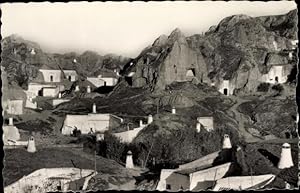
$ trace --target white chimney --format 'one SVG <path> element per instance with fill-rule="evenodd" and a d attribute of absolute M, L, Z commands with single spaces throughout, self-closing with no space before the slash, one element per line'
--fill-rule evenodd
<path fill-rule="evenodd" d="M 36 54 L 34 49 L 31 50 L 31 55 L 35 55 Z"/>
<path fill-rule="evenodd" d="M 62 96 L 62 94 L 60 92 L 58 95 L 58 98 L 61 98 Z"/>
<path fill-rule="evenodd" d="M 290 144 L 286 143 L 285 142 L 282 146 L 282 149 L 280 159 L 278 164 L 278 168 L 280 169 L 289 168 L 293 166 L 294 165 L 292 160 L 291 149 Z"/>
<path fill-rule="evenodd" d="M 97 113 L 96 110 L 96 104 L 94 102 L 93 105 L 92 109 L 93 113 Z"/>
<path fill-rule="evenodd" d="M 141 119 L 139 122 L 139 126 L 142 127 L 143 125 L 143 121 Z"/>
<path fill-rule="evenodd" d="M 9 117 L 9 125 L 12 126 L 13 126 L 13 117 Z"/>
<path fill-rule="evenodd" d="M 289 58 L 292 59 L 293 57 L 293 56 L 292 52 L 289 52 Z"/>
<path fill-rule="evenodd" d="M 196 129 L 198 133 L 201 131 L 201 125 L 198 121 L 196 124 Z"/>
<path fill-rule="evenodd" d="M 176 110 L 175 107 L 172 107 L 172 114 L 176 114 Z"/>
<path fill-rule="evenodd" d="M 291 187 L 289 183 L 285 181 L 285 189 L 291 189 Z"/>
<path fill-rule="evenodd" d="M 296 123 L 300 122 L 299 121 L 299 113 L 297 113 L 296 119 Z"/>
<path fill-rule="evenodd" d="M 29 139 L 27 148 L 27 152 L 33 153 L 36 152 L 36 148 L 35 143 L 33 136 L 32 135 Z"/>
<path fill-rule="evenodd" d="M 80 90 L 79 88 L 79 85 L 76 85 L 75 89 L 75 93 L 76 92 Z"/>
<path fill-rule="evenodd" d="M 87 87 L 87 93 L 91 93 L 91 89 L 89 85 Z"/>
<path fill-rule="evenodd" d="M 77 63 L 77 61 L 74 57 L 73 62 L 76 63 Z"/>
<path fill-rule="evenodd" d="M 102 141 L 104 138 L 104 134 L 102 133 L 97 133 L 96 136 L 96 141 Z"/>
<path fill-rule="evenodd" d="M 151 124 L 153 122 L 153 118 L 151 114 L 149 115 L 148 116 L 148 124 Z"/>
<path fill-rule="evenodd" d="M 224 136 L 222 149 L 231 149 L 232 147 L 230 139 L 228 134 L 225 134 Z"/>
<path fill-rule="evenodd" d="M 132 152 L 129 150 L 126 157 L 126 168 L 134 168 L 134 166 L 132 156 Z"/>

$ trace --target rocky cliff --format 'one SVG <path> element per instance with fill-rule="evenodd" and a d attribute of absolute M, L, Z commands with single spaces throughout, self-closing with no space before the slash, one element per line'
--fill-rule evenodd
<path fill-rule="evenodd" d="M 291 40 L 297 39 L 297 11 L 294 10 L 284 15 L 257 17 L 253 18 L 245 15 L 236 15 L 225 18 L 216 26 L 212 26 L 204 35 L 194 35 L 186 38 L 179 29 L 175 29 L 169 36 L 163 35 L 156 39 L 152 45 L 144 49 L 138 57 L 133 61 L 133 65 L 127 69 L 127 75 L 131 73 L 132 77 L 132 86 L 137 87 L 143 87 L 149 85 L 152 90 L 159 90 L 163 89 L 173 81 L 187 81 L 193 79 L 197 82 L 215 83 L 217 87 L 221 84 L 222 80 L 229 80 L 235 89 L 235 91 L 242 91 L 247 92 L 256 90 L 262 75 L 267 73 L 273 65 L 285 65 L 289 71 L 292 67 L 296 65 L 295 54 L 293 59 L 289 58 L 289 53 L 292 49 Z"/>
<path fill-rule="evenodd" d="M 11 35 L 1 40 L 2 48 L 2 53 L 1 55 L 2 59 L 1 64 L 7 73 L 9 84 L 15 83 L 21 87 L 26 88 L 28 83 L 38 76 L 38 70 L 42 68 L 53 69 L 61 69 L 70 70 L 68 69 L 76 70 L 78 74 L 84 77 L 96 75 L 103 70 L 122 69 L 129 60 L 128 58 L 111 54 L 102 56 L 92 51 L 87 51 L 81 54 L 74 53 L 74 52 L 62 54 L 51 54 L 43 51 L 38 44 L 24 39 L 17 35 Z"/>

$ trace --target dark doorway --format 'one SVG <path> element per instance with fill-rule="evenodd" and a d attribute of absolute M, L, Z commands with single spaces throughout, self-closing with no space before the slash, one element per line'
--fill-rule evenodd
<path fill-rule="evenodd" d="M 167 190 L 171 190 L 171 185 L 170 184 L 166 184 L 166 188 Z"/>
<path fill-rule="evenodd" d="M 71 76 L 68 76 L 68 80 L 71 81 Z"/>
<path fill-rule="evenodd" d="M 285 136 L 288 140 L 289 139 L 291 138 L 291 134 L 289 132 L 285 132 Z"/>
<path fill-rule="evenodd" d="M 275 82 L 278 83 L 278 76 L 275 77 Z"/>
<path fill-rule="evenodd" d="M 50 78 L 50 82 L 53 82 L 53 76 L 51 74 Z"/>
<path fill-rule="evenodd" d="M 228 95 L 228 89 L 226 87 L 223 91 L 224 96 L 225 95 Z"/>
<path fill-rule="evenodd" d="M 58 191 L 62 190 L 61 187 L 62 186 L 57 186 L 57 189 Z"/>
<path fill-rule="evenodd" d="M 42 89 L 38 91 L 38 96 L 43 96 L 43 89 Z"/>
<path fill-rule="evenodd" d="M 106 86 L 106 80 L 104 83 L 104 86 Z"/>
<path fill-rule="evenodd" d="M 131 86 L 132 86 L 132 77 L 125 77 L 125 81 Z"/>

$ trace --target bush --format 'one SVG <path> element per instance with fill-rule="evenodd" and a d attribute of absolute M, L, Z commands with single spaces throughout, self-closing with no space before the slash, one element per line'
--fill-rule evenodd
<path fill-rule="evenodd" d="M 268 83 L 262 83 L 257 87 L 257 91 L 260 92 L 268 92 L 269 90 L 270 84 Z"/>
<path fill-rule="evenodd" d="M 121 142 L 121 140 L 117 137 L 109 133 L 105 133 L 104 141 L 103 142 L 104 144 L 100 146 L 104 149 L 99 148 L 99 150 L 100 152 L 97 153 L 103 155 L 107 158 L 112 159 L 120 163 L 123 162 L 125 152 L 126 146 L 125 144 Z"/>
<path fill-rule="evenodd" d="M 284 90 L 283 86 L 279 84 L 272 86 L 272 89 L 279 92 L 280 93 Z"/>

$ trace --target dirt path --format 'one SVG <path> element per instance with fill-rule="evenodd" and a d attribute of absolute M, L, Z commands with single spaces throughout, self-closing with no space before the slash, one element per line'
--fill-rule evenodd
<path fill-rule="evenodd" d="M 229 109 L 233 112 L 234 112 L 234 117 L 235 119 L 238 123 L 238 130 L 241 138 L 242 137 L 243 137 L 246 143 L 251 143 L 258 142 L 262 140 L 264 139 L 254 136 L 248 132 L 247 131 L 245 128 L 244 122 L 247 121 L 247 120 L 244 114 L 240 113 L 237 109 L 239 105 L 245 102 L 249 101 L 251 100 L 242 99 L 234 96 L 230 96 L 230 100 L 231 99 L 237 102 Z"/>

